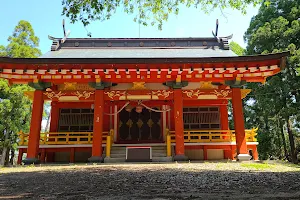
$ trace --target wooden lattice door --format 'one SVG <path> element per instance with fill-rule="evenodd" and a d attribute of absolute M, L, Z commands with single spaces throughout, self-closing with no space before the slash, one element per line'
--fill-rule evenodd
<path fill-rule="evenodd" d="M 162 139 L 161 132 L 161 113 L 151 111 L 145 108 L 144 107 L 141 113 L 136 112 L 136 110 L 132 108 L 131 112 L 124 110 L 121 111 L 119 117 L 119 137 L 120 141 L 133 142 L 142 142 L 159 141 Z"/>

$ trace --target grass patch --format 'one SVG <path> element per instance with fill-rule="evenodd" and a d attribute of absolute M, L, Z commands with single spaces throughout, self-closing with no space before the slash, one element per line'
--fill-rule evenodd
<path fill-rule="evenodd" d="M 267 163 L 241 163 L 241 166 L 246 168 L 259 170 L 270 169 L 274 168 L 276 166 L 272 165 L 271 165 Z"/>

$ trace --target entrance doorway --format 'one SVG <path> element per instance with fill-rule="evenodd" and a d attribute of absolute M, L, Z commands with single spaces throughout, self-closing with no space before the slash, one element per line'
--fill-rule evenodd
<path fill-rule="evenodd" d="M 134 107 L 130 112 L 126 111 L 125 109 L 120 112 L 119 117 L 119 142 L 134 143 L 160 142 L 162 142 L 163 136 L 162 138 L 161 121 L 161 113 L 152 111 L 145 108 L 142 109 L 142 112 L 138 113 Z M 158 110 L 156 107 L 152 109 Z"/>

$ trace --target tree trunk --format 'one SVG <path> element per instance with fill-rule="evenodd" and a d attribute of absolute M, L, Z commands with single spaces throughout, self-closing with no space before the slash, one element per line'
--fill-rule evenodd
<path fill-rule="evenodd" d="M 5 134 L 4 145 L 2 152 L 2 156 L 0 162 L 0 166 L 5 166 L 5 164 L 7 156 L 7 152 L 10 151 L 7 149 L 9 149 L 7 144 L 6 144 L 9 138 L 9 133 L 8 131 L 4 131 Z"/>
<path fill-rule="evenodd" d="M 5 160 L 5 164 L 3 165 L 8 166 L 9 164 L 9 157 L 10 147 L 7 147 L 6 156 Z"/>
<path fill-rule="evenodd" d="M 281 122 L 279 122 L 280 129 L 282 141 L 284 150 L 284 153 L 285 159 L 288 159 L 288 155 L 286 143 L 284 132 L 284 130 L 283 123 Z"/>
<path fill-rule="evenodd" d="M 289 137 L 290 146 L 291 154 L 292 161 L 295 165 L 296 164 L 298 163 L 296 149 L 295 147 L 294 136 L 291 129 L 291 126 L 289 117 L 288 116 L 286 120 L 287 122 L 287 130 Z"/>
<path fill-rule="evenodd" d="M 277 143 L 276 145 L 279 147 L 279 159 L 281 159 L 286 155 L 283 155 L 282 148 L 282 143 L 281 139 L 282 140 L 281 136 L 281 132 L 280 130 L 281 128 L 279 122 L 279 118 L 278 121 L 277 125 L 278 129 L 276 130 L 279 130 L 275 132 L 277 132 L 277 140 L 276 144 Z"/>
<path fill-rule="evenodd" d="M 14 165 L 15 149 L 11 148 L 11 156 L 9 162 L 11 165 Z"/>
<path fill-rule="evenodd" d="M 0 162 L 0 166 L 5 166 L 6 156 L 8 147 L 7 149 L 7 147 L 3 147 L 1 161 Z"/>

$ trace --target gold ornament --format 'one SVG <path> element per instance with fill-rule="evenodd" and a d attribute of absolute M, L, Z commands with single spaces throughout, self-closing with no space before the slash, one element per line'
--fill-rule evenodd
<path fill-rule="evenodd" d="M 140 118 L 137 123 L 138 127 L 141 128 L 143 124 L 143 122 Z"/>
<path fill-rule="evenodd" d="M 223 90 L 217 91 L 219 90 L 215 90 L 212 92 L 211 93 L 216 95 L 218 97 L 226 98 L 229 94 L 230 93 L 232 92 L 229 90 Z"/>
<path fill-rule="evenodd" d="M 130 119 L 129 119 L 126 124 L 129 128 L 131 128 L 133 124 L 132 120 Z"/>
<path fill-rule="evenodd" d="M 128 89 L 131 90 L 146 90 L 147 88 L 145 86 L 145 82 L 133 82 L 133 84 L 132 88 Z"/>
<path fill-rule="evenodd" d="M 62 96 L 66 94 L 64 93 L 63 93 L 60 91 L 57 93 L 53 91 L 49 88 L 47 88 L 45 93 L 43 94 L 46 95 L 49 99 L 53 100 L 51 99 L 56 98 L 58 99 Z"/>
<path fill-rule="evenodd" d="M 64 85 L 64 90 L 75 90 L 76 88 L 77 83 L 75 82 L 65 82 Z"/>
<path fill-rule="evenodd" d="M 159 90 L 157 91 L 152 91 L 152 95 L 155 96 L 163 96 L 165 98 L 170 97 L 168 96 L 174 92 L 172 91 L 163 90 Z"/>
<path fill-rule="evenodd" d="M 182 92 L 188 96 L 186 97 L 193 98 L 191 97 L 195 96 L 199 97 L 200 95 L 200 94 L 205 93 L 200 91 L 201 90 L 186 90 Z"/>
<path fill-rule="evenodd" d="M 251 89 L 241 89 L 241 97 L 242 99 L 246 97 L 251 91 Z"/>
<path fill-rule="evenodd" d="M 211 81 L 206 81 L 208 82 L 200 82 L 200 89 L 213 89 L 216 87 L 213 86 Z"/>
<path fill-rule="evenodd" d="M 126 91 L 123 92 L 119 91 L 108 91 L 110 92 L 105 92 L 105 93 L 109 98 L 114 99 L 114 97 L 119 96 L 120 97 L 126 95 Z"/>
<path fill-rule="evenodd" d="M 94 92 L 82 91 L 84 92 L 78 91 L 74 92 L 76 93 L 71 93 L 77 96 L 78 98 L 82 98 L 83 96 L 83 98 L 88 99 L 93 93 L 94 95 Z"/>
<path fill-rule="evenodd" d="M 147 123 L 150 128 L 153 126 L 154 122 L 153 123 L 152 119 L 149 119 Z"/>

